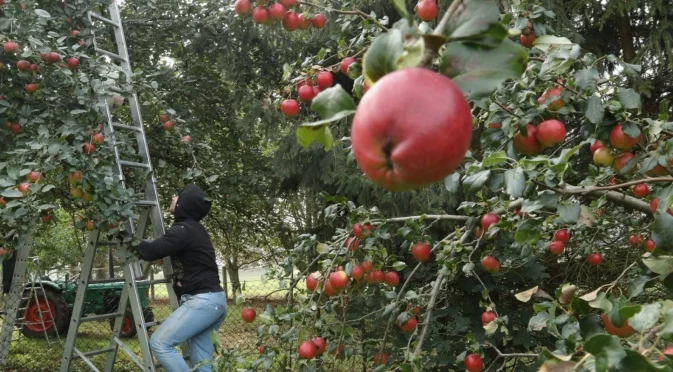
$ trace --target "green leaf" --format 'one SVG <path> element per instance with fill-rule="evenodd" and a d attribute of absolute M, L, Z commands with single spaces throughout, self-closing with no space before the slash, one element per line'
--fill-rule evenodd
<path fill-rule="evenodd" d="M 460 184 L 460 174 L 456 172 L 451 174 L 444 179 L 444 184 L 447 191 L 452 194 L 456 194 L 458 192 Z"/>
<path fill-rule="evenodd" d="M 317 142 L 323 145 L 326 152 L 331 149 L 333 142 L 333 136 L 331 130 L 326 124 L 337 120 L 341 118 L 342 117 L 319 121 L 314 123 L 306 124 L 302 124 L 297 130 L 297 140 L 299 145 L 306 149 L 314 142 Z"/>
<path fill-rule="evenodd" d="M 401 261 L 397 261 L 393 263 L 392 266 L 395 270 L 396 271 L 400 271 L 404 270 L 405 267 L 406 269 L 406 263 Z"/>
<path fill-rule="evenodd" d="M 602 103 L 600 97 L 593 95 L 588 100 L 587 109 L 585 113 L 586 118 L 593 124 L 601 124 L 604 118 L 605 111 Z"/>
<path fill-rule="evenodd" d="M 540 237 L 540 230 L 542 225 L 542 221 L 532 219 L 528 219 L 520 223 L 515 234 L 514 238 L 517 243 L 524 244 L 533 244 L 539 241 Z"/>
<path fill-rule="evenodd" d="M 23 197 L 23 194 L 19 191 L 15 189 L 5 190 L 1 195 L 4 197 L 11 198 L 18 198 Z"/>
<path fill-rule="evenodd" d="M 316 247 L 316 252 L 319 254 L 327 254 L 329 251 L 329 246 L 326 244 L 322 243 L 318 243 Z"/>
<path fill-rule="evenodd" d="M 397 61 L 397 69 L 401 69 L 409 67 L 413 67 L 418 66 L 421 62 L 424 56 L 425 50 L 425 42 L 423 38 L 419 38 L 419 39 L 412 43 L 404 43 L 404 50 L 402 54 Z"/>
<path fill-rule="evenodd" d="M 629 325 L 637 331 L 643 333 L 648 330 L 655 326 L 660 318 L 661 304 L 657 303 L 653 303 L 651 304 L 647 304 L 642 306 L 640 311 L 631 317 L 628 321 Z M 620 310 L 620 316 L 621 314 L 621 308 Z"/>
<path fill-rule="evenodd" d="M 660 275 L 667 275 L 673 272 L 673 256 L 660 256 L 656 257 L 650 257 L 642 259 L 643 264 L 645 265 L 653 272 Z"/>
<path fill-rule="evenodd" d="M 656 366 L 652 364 L 649 360 L 642 355 L 636 351 L 625 348 L 626 356 L 621 362 L 620 371 L 630 371 L 647 372 L 670 371 L 670 367 L 661 365 L 662 366 Z"/>
<path fill-rule="evenodd" d="M 597 83 L 600 77 L 598 71 L 595 67 L 589 67 L 591 68 L 586 68 L 579 71 L 575 74 L 575 82 L 578 87 L 583 90 L 595 91 L 597 87 Z"/>
<path fill-rule="evenodd" d="M 393 0 L 393 3 L 396 9 L 401 16 L 405 17 L 409 17 L 409 15 L 408 11 L 406 7 L 406 4 L 404 0 Z"/>
<path fill-rule="evenodd" d="M 549 53 L 553 49 L 563 47 L 569 47 L 574 44 L 567 38 L 563 37 L 559 37 L 551 35 L 544 35 L 537 38 L 533 43 L 535 47 Z"/>
<path fill-rule="evenodd" d="M 455 22 L 451 22 L 453 27 L 449 34 L 451 40 L 470 40 L 474 42 L 480 42 L 492 46 L 499 44 L 508 34 L 507 28 L 500 22 L 500 13 L 497 5 L 494 1 L 488 0 L 472 0 L 468 2 L 464 2 L 464 9 L 458 18 Z"/>
<path fill-rule="evenodd" d="M 596 363 L 596 371 L 598 372 L 610 370 L 619 366 L 622 360 L 626 357 L 626 353 L 618 338 L 604 334 L 600 334 L 592 337 L 585 342 L 583 347 L 585 352 L 594 355 Z"/>
<path fill-rule="evenodd" d="M 490 170 L 485 170 L 478 172 L 467 177 L 463 181 L 463 187 L 466 188 L 468 193 L 473 193 L 479 191 L 483 186 L 486 182 L 490 176 L 491 172 Z"/>
<path fill-rule="evenodd" d="M 484 158 L 482 162 L 484 166 L 489 167 L 495 166 L 503 163 L 507 161 L 509 158 L 505 152 L 506 151 L 498 151 L 490 154 Z"/>
<path fill-rule="evenodd" d="M 528 330 L 533 331 L 539 331 L 543 329 L 547 326 L 547 321 L 551 320 L 551 316 L 549 313 L 545 312 L 542 312 L 538 313 L 529 320 L 528 329 Z"/>
<path fill-rule="evenodd" d="M 557 208 L 559 215 L 559 220 L 558 218 L 559 223 L 576 223 L 580 217 L 581 206 L 579 202 L 575 202 L 565 205 L 560 204 Z"/>
<path fill-rule="evenodd" d="M 625 109 L 640 109 L 642 105 L 641 97 L 634 89 L 629 88 L 627 89 L 619 89 L 618 94 L 619 101 Z"/>
<path fill-rule="evenodd" d="M 631 280 L 628 290 L 628 298 L 630 299 L 639 296 L 643 291 L 644 287 L 649 280 L 648 276 L 641 275 Z"/>
<path fill-rule="evenodd" d="M 368 49 L 363 61 L 365 76 L 369 83 L 373 84 L 386 74 L 397 70 L 397 63 L 404 50 L 403 40 L 403 36 L 401 31 L 397 29 L 391 29 L 390 31 L 377 37 Z"/>
<path fill-rule="evenodd" d="M 319 114 L 323 120 L 325 119 L 329 119 L 345 111 L 352 111 L 357 108 L 353 99 L 339 84 L 323 91 L 312 100 L 311 109 Z"/>
<path fill-rule="evenodd" d="M 655 242 L 658 248 L 667 249 L 673 248 L 673 217 L 661 209 L 668 203 L 659 203 L 659 209 L 655 212 L 652 238 Z M 667 198 L 663 198 L 662 200 L 667 200 Z"/>
<path fill-rule="evenodd" d="M 61 149 L 61 145 L 58 143 L 53 143 L 49 145 L 48 150 L 49 155 L 53 156 L 57 154 L 60 150 Z"/>
<path fill-rule="evenodd" d="M 660 332 L 660 335 L 664 338 L 668 340 L 670 340 L 673 335 L 673 311 L 669 310 L 664 314 L 663 327 Z"/>
<path fill-rule="evenodd" d="M 526 50 L 519 45 L 509 40 L 505 40 L 497 48 L 486 48 L 459 42 L 453 42 L 448 44 L 441 60 L 440 71 L 451 78 L 461 89 L 468 98 L 473 100 L 488 96 L 503 82 L 509 79 L 519 79 L 526 68 L 528 57 Z"/>
<path fill-rule="evenodd" d="M 514 198 L 518 198 L 522 196 L 525 188 L 525 178 L 524 171 L 520 168 L 516 168 L 514 169 L 510 169 L 505 172 L 505 178 L 506 192 Z"/>
<path fill-rule="evenodd" d="M 40 9 L 35 9 L 34 13 L 41 17 L 46 18 L 51 18 L 51 17 L 50 13 L 44 10 Z"/>

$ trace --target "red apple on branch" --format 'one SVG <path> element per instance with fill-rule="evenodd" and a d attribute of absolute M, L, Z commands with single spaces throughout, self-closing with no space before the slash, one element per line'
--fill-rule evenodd
<path fill-rule="evenodd" d="M 482 268 L 486 271 L 492 273 L 496 273 L 500 272 L 501 268 L 500 263 L 496 257 L 488 255 L 490 256 L 485 256 L 481 261 Z"/>
<path fill-rule="evenodd" d="M 621 123 L 612 128 L 610 135 L 610 142 L 613 147 L 619 150 L 624 151 L 629 151 L 643 138 L 642 131 L 637 138 L 633 138 L 629 136 L 623 132 L 623 127 Z"/>
<path fill-rule="evenodd" d="M 485 326 L 495 320 L 497 317 L 495 313 L 491 311 L 487 311 L 483 313 L 481 317 L 482 325 Z"/>
<path fill-rule="evenodd" d="M 289 99 L 284 101 L 281 104 L 281 110 L 284 115 L 285 116 L 289 118 L 294 118 L 298 115 L 300 108 L 299 102 L 293 99 Z"/>
<path fill-rule="evenodd" d="M 557 231 L 556 231 L 554 235 L 554 240 L 556 241 L 560 241 L 564 243 L 567 243 L 570 239 L 570 233 L 565 229 L 561 229 Z"/>
<path fill-rule="evenodd" d="M 314 28 L 320 29 L 324 28 L 327 22 L 327 20 L 323 14 L 317 14 L 310 20 Z"/>
<path fill-rule="evenodd" d="M 435 0 L 421 0 L 418 4 L 416 10 L 418 17 L 423 21 L 428 22 L 434 20 L 437 16 L 439 9 L 437 4 Z"/>
<path fill-rule="evenodd" d="M 479 355 L 475 354 L 471 354 L 466 357 L 464 361 L 465 367 L 469 372 L 478 372 L 482 370 L 484 365 L 482 358 Z"/>
<path fill-rule="evenodd" d="M 256 310 L 253 308 L 249 307 L 242 309 L 241 314 L 242 318 L 246 323 L 250 323 L 254 321 L 256 317 Z"/>
<path fill-rule="evenodd" d="M 4 43 L 3 48 L 4 52 L 9 53 L 14 53 L 18 52 L 19 48 L 19 46 L 16 42 L 10 41 L 8 41 Z"/>
<path fill-rule="evenodd" d="M 426 262 L 430 259 L 431 255 L 431 246 L 426 243 L 422 242 L 418 242 L 412 247 L 411 251 L 414 258 L 419 262 Z"/>
<path fill-rule="evenodd" d="M 551 147 L 561 143 L 565 140 L 566 134 L 566 130 L 565 125 L 561 122 L 557 120 L 546 120 L 541 123 L 537 128 L 536 137 L 539 143 L 544 147 Z"/>
<path fill-rule="evenodd" d="M 234 10 L 237 15 L 241 15 L 241 16 L 249 14 L 251 10 L 251 4 L 249 0 L 236 0 L 235 4 L 234 5 Z"/>
<path fill-rule="evenodd" d="M 565 245 L 563 241 L 557 241 L 559 240 L 550 242 L 549 246 L 549 250 L 551 254 L 555 255 L 559 255 L 563 253 Z"/>
<path fill-rule="evenodd" d="M 318 349 L 317 347 L 313 342 L 309 341 L 304 341 L 299 345 L 298 350 L 298 354 L 301 359 L 311 359 L 315 358 Z"/>
<path fill-rule="evenodd" d="M 370 235 L 373 230 L 373 226 L 369 223 L 365 223 L 363 224 L 359 223 L 355 223 L 352 230 L 353 234 L 359 239 L 363 239 Z"/>
<path fill-rule="evenodd" d="M 537 132 L 537 128 L 531 124 L 527 124 L 526 128 L 527 136 L 524 136 L 521 132 L 517 132 L 513 139 L 513 145 L 516 151 L 524 155 L 532 156 L 539 154 L 542 150 L 542 146 L 538 141 L 536 137 Z"/>
<path fill-rule="evenodd" d="M 262 6 L 258 6 L 253 9 L 252 14 L 252 18 L 254 22 L 258 23 L 262 23 L 266 22 L 269 18 L 269 13 L 267 9 Z"/>

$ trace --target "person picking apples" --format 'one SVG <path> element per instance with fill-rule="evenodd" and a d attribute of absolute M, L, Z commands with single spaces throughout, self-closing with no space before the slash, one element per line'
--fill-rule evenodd
<path fill-rule="evenodd" d="M 175 216 L 175 222 L 163 236 L 153 241 L 143 241 L 131 245 L 137 252 L 139 257 L 146 261 L 155 261 L 169 256 L 173 259 L 175 272 L 173 287 L 180 300 L 180 306 L 159 326 L 150 339 L 150 346 L 155 356 L 167 372 L 185 372 L 192 371 L 176 349 L 179 344 L 188 341 L 190 348 L 190 360 L 193 365 L 200 365 L 193 371 L 202 372 L 211 372 L 214 346 L 211 340 L 211 334 L 219 329 L 227 316 L 227 305 L 225 292 L 221 286 L 214 248 L 207 232 L 200 222 L 210 212 L 211 204 L 205 192 L 196 185 L 191 184 L 184 188 L 177 196 L 173 197 L 169 212 Z"/>
<path fill-rule="evenodd" d="M 4 310 L 4 298 L 9 294 L 16 261 L 16 254 L 11 254 L 7 248 L 2 248 L 0 251 L 0 259 L 2 262 L 2 292 L 0 295 L 0 311 Z"/>

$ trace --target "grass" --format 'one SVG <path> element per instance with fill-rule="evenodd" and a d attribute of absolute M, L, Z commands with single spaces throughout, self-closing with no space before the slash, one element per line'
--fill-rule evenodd
<path fill-rule="evenodd" d="M 262 323 L 259 319 L 251 323 L 244 323 L 241 317 L 241 312 L 244 307 L 251 306 L 255 307 L 258 313 L 263 312 L 267 304 L 275 305 L 282 301 L 288 290 L 273 292 L 279 289 L 279 283 L 275 281 L 270 281 L 264 284 L 260 282 L 247 282 L 242 294 L 248 299 L 247 304 L 237 305 L 231 298 L 228 302 L 228 313 L 225 321 L 219 331 L 220 341 L 224 349 L 234 349 L 254 360 L 258 356 L 256 328 Z M 53 337 L 49 342 L 42 338 L 38 339 L 32 339 L 21 336 L 16 332 L 11 346 L 8 365 L 2 366 L 1 370 L 9 372 L 20 371 L 58 371 L 64 349 L 65 335 L 61 335 L 60 342 Z M 82 351 L 91 351 L 105 348 L 110 345 L 111 331 L 108 321 L 82 323 L 77 340 L 77 348 Z M 171 312 L 168 302 L 167 291 L 157 286 L 152 307 L 155 315 L 155 319 L 164 320 Z M 129 357 L 120 349 L 117 354 L 115 371 L 138 371 L 137 367 Z M 71 371 L 76 372 L 90 370 L 81 360 L 72 363 Z M 92 356 L 92 360 L 97 367 L 101 368 L 105 365 L 106 354 Z M 140 356 L 140 349 L 137 338 L 127 339 L 127 345 Z M 155 328 L 151 328 L 149 333 L 151 334 Z"/>

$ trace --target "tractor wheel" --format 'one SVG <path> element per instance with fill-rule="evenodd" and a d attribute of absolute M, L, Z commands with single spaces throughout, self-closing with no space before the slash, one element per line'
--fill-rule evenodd
<path fill-rule="evenodd" d="M 55 336 L 57 330 L 59 335 L 66 335 L 69 323 L 69 312 L 67 304 L 62 295 L 52 290 L 45 290 L 46 294 L 46 298 L 38 293 L 36 302 L 35 295 L 30 296 L 30 290 L 24 291 L 24 297 L 32 297 L 28 299 L 22 300 L 19 307 L 25 309 L 24 314 L 20 317 L 24 318 L 24 323 L 22 329 L 22 334 L 31 338 L 43 338 L 46 334 L 50 336 Z"/>
<path fill-rule="evenodd" d="M 137 334 L 137 330 L 135 324 L 133 315 L 131 310 L 127 309 L 123 320 L 122 327 L 120 335 L 123 338 L 129 338 L 134 336 Z M 151 308 L 145 308 L 144 311 L 145 322 L 151 322 L 155 319 Z M 110 326 L 112 331 L 114 332 L 114 324 L 115 318 L 110 319 Z"/>

